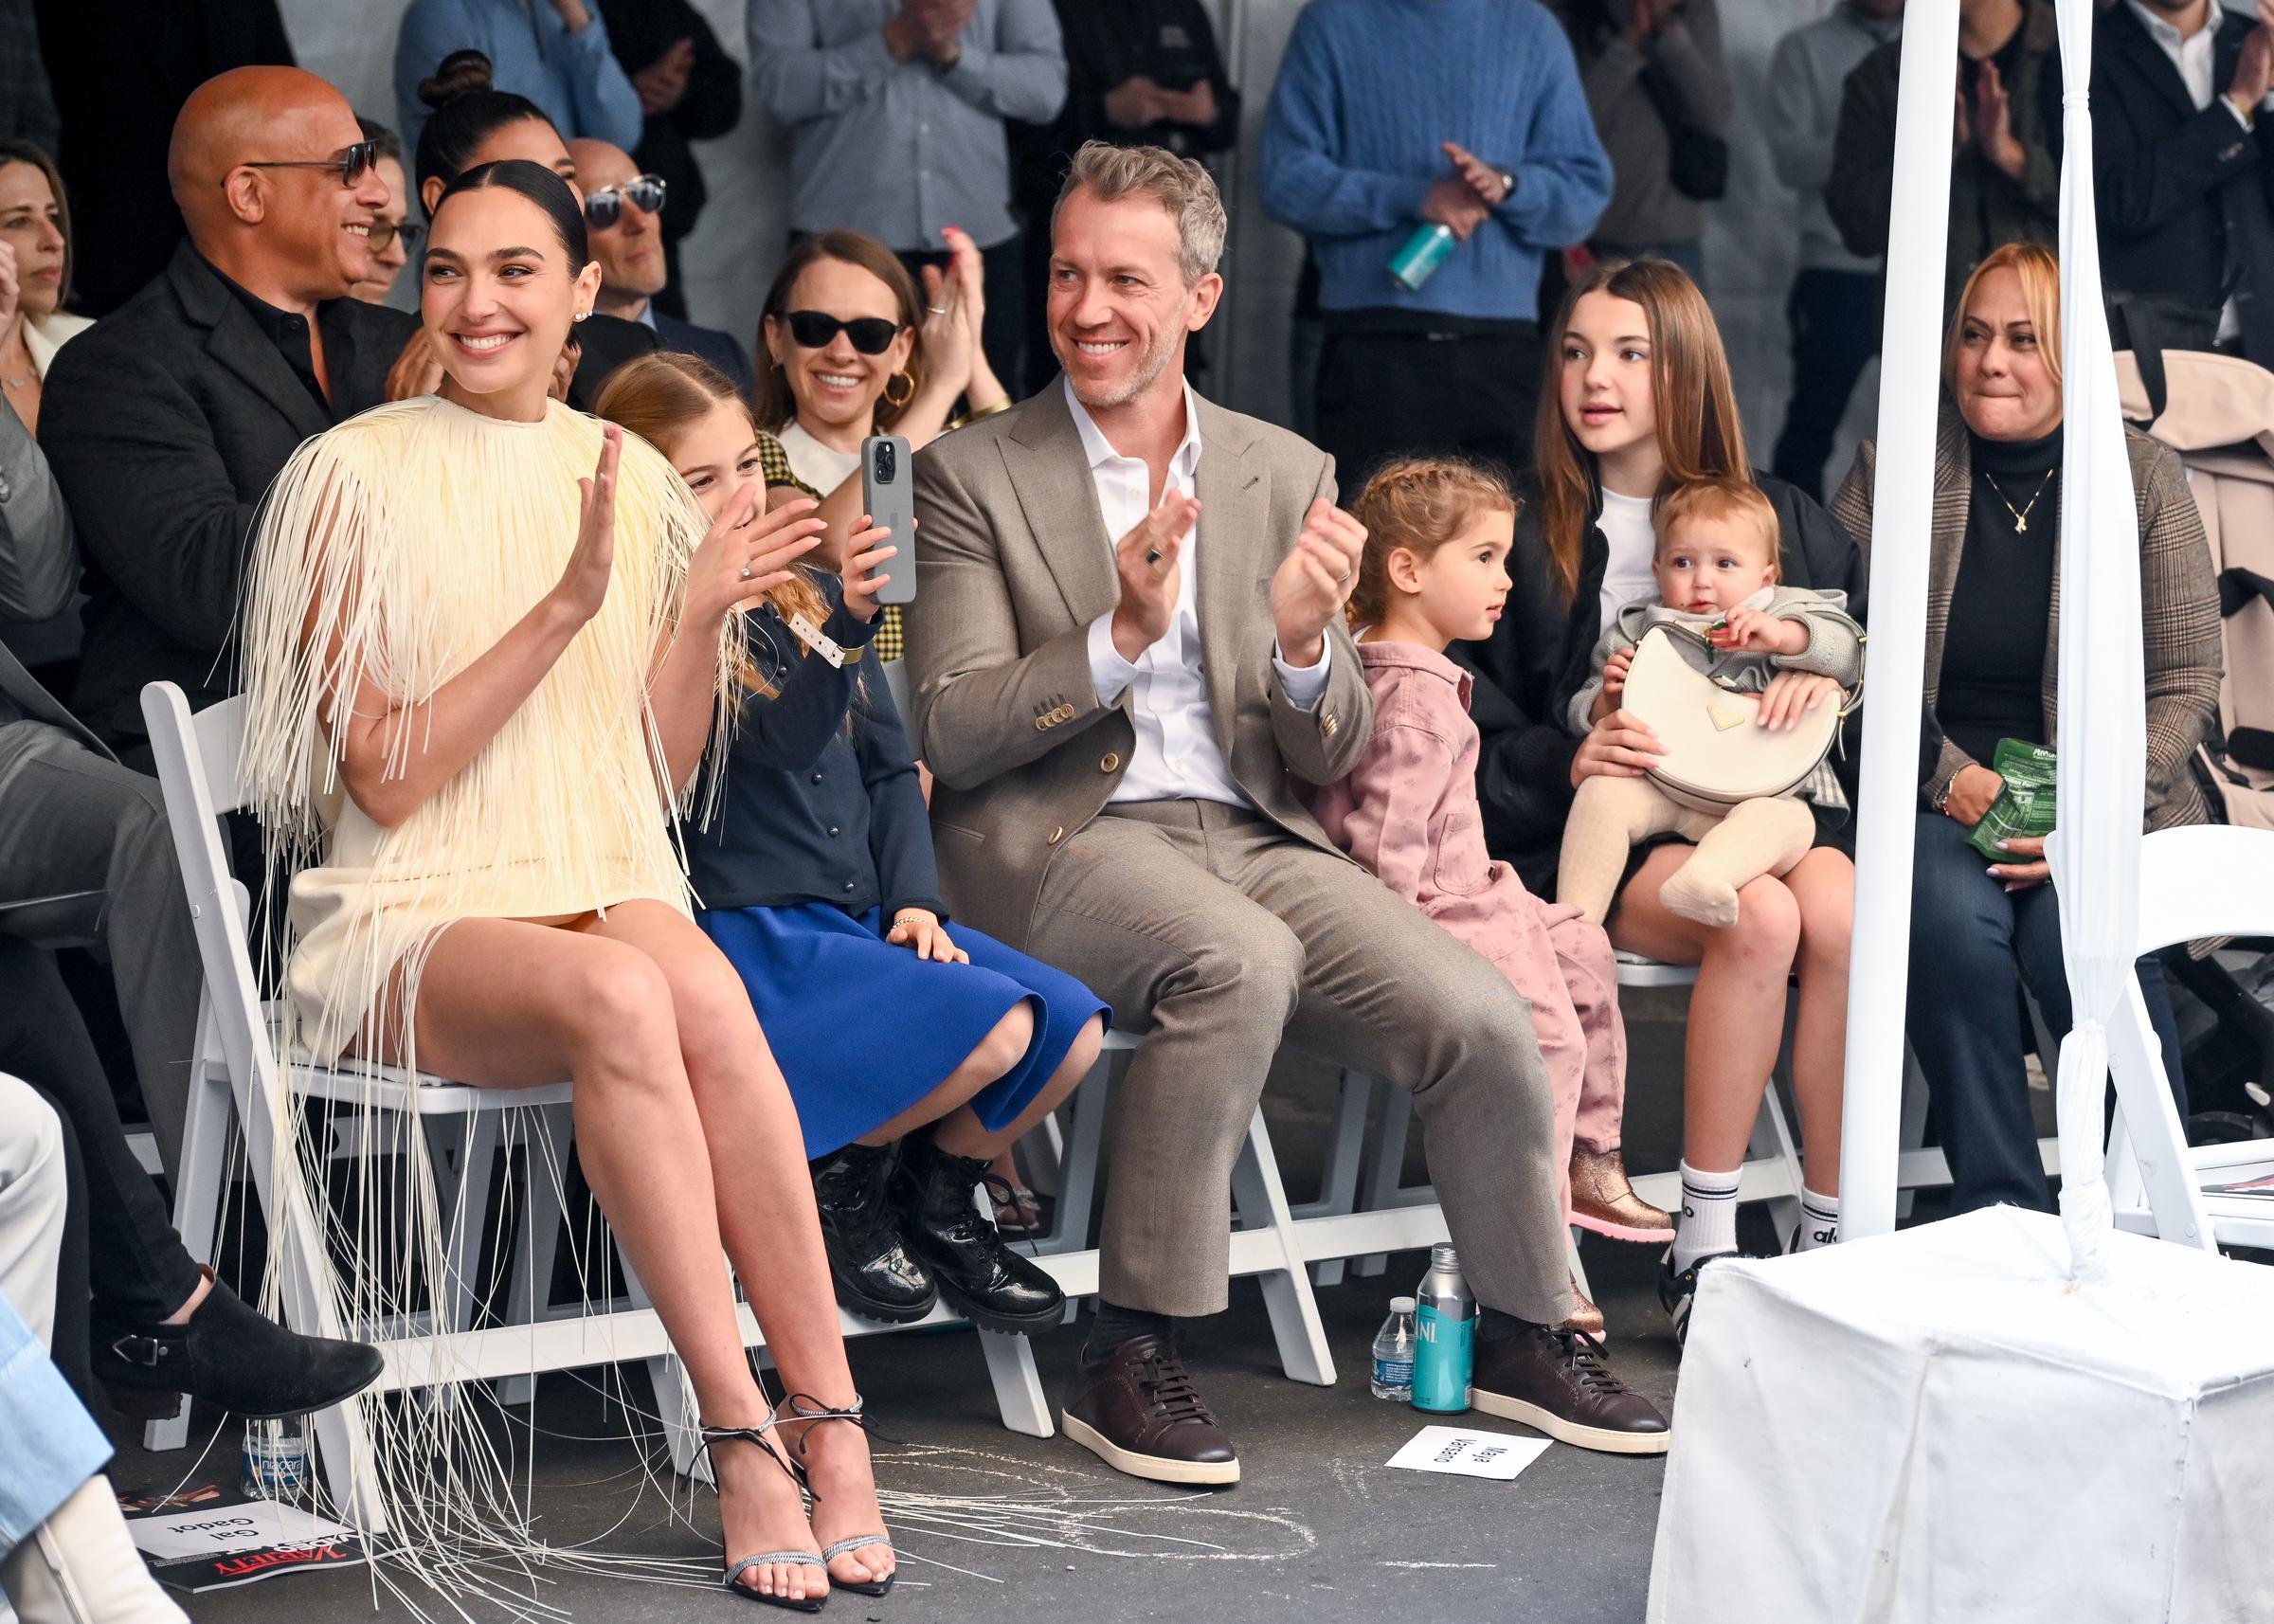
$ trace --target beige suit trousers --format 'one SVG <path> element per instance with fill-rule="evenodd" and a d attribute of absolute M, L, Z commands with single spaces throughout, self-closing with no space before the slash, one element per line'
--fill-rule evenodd
<path fill-rule="evenodd" d="M 1113 1095 L 1101 1278 L 1102 1295 L 1122 1307 L 1187 1317 L 1219 1311 L 1227 1302 L 1231 1174 L 1275 1053 L 1284 1042 L 1413 1091 L 1434 1180 L 1471 1289 L 1482 1303 L 1535 1322 L 1557 1324 L 1572 1311 L 1559 1191 L 1553 1097 L 1526 1001 L 1494 965 L 1347 860 L 1298 839 L 1253 811 L 1200 800 L 1115 803 L 1067 839 L 1046 875 L 1028 950 L 1082 980 L 1114 1008 L 1116 1024 L 1145 1035 Z"/>

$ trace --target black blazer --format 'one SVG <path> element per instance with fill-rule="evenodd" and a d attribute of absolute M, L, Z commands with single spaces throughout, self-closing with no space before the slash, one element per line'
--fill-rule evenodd
<path fill-rule="evenodd" d="M 86 636 L 73 709 L 113 748 L 131 749 L 145 737 L 138 697 L 145 682 L 166 678 L 182 685 L 194 708 L 213 703 L 233 691 L 232 674 L 220 659 L 237 611 L 245 545 L 262 495 L 298 445 L 333 424 L 236 297 L 186 242 L 158 278 L 117 311 L 62 349 L 46 381 L 40 428 L 42 446 L 69 503 L 85 562 Z M 317 316 L 334 413 L 343 419 L 382 402 L 387 372 L 418 325 L 415 316 L 342 298 L 321 305 Z"/>
<path fill-rule="evenodd" d="M 656 309 L 655 331 L 661 350 L 690 353 L 711 364 L 731 380 L 747 402 L 753 398 L 754 375 L 749 354 L 731 335 L 722 331 L 700 327 Z"/>
<path fill-rule="evenodd" d="M 572 332 L 580 349 L 578 364 L 570 383 L 568 405 L 588 412 L 610 373 L 624 363 L 659 348 L 657 334 L 643 324 L 595 311 Z"/>
<path fill-rule="evenodd" d="M 1472 674 L 1471 713 L 1482 736 L 1477 785 L 1489 855 L 1509 862 L 1534 895 L 1553 899 L 1563 828 L 1574 793 L 1568 773 L 1579 742 L 1563 725 L 1569 701 L 1591 674 L 1588 659 L 1601 632 L 1599 596 L 1609 546 L 1598 526 L 1589 525 L 1573 598 L 1565 604 L 1554 586 L 1551 557 L 1538 517 L 1537 491 L 1528 478 L 1519 486 L 1520 510 L 1507 568 L 1514 585 L 1490 640 L 1451 644 L 1447 654 Z M 1781 582 L 1789 586 L 1847 592 L 1850 612 L 1864 620 L 1868 578 L 1862 555 L 1849 535 L 1820 504 L 1791 483 L 1757 472 L 1755 478 L 1777 510 L 1780 523 Z"/>
<path fill-rule="evenodd" d="M 2095 27 L 2092 91 L 2097 203 L 2104 286 L 2111 299 L 2128 295 L 2193 308 L 2211 328 L 2181 342 L 2207 348 L 2232 274 L 2246 355 L 2262 366 L 2274 363 L 2274 124 L 2262 116 L 2248 132 L 2223 100 L 2244 44 L 2257 25 L 2253 19 L 2217 9 L 2212 102 L 2198 112 L 2179 74 L 2132 10 L 2120 3 L 2101 13 Z"/>
<path fill-rule="evenodd" d="M 828 904 L 857 914 L 881 905 L 889 915 L 912 906 L 945 916 L 926 807 L 914 758 L 877 655 L 870 641 L 875 623 L 864 623 L 843 611 L 840 586 L 833 577 L 815 577 L 832 609 L 823 633 L 845 647 L 849 658 L 841 669 L 806 651 L 769 604 L 744 618 L 752 662 L 780 691 L 771 698 L 749 693 L 741 701 L 721 804 L 708 828 L 682 825 L 693 884 L 700 905 L 707 909 Z"/>

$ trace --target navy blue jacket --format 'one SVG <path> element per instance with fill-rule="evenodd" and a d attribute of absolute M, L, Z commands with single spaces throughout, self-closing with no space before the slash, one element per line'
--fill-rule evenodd
<path fill-rule="evenodd" d="M 856 914 L 881 904 L 889 917 L 909 907 L 926 909 L 945 918 L 925 803 L 913 756 L 871 638 L 875 627 L 845 612 L 835 577 L 816 577 L 832 610 L 823 632 L 848 651 L 845 666 L 837 669 L 803 646 L 769 604 L 742 618 L 753 663 L 780 691 L 771 698 L 750 692 L 742 698 L 720 808 L 707 830 L 687 822 L 682 828 L 697 901 L 705 909 L 829 904 Z"/>
<path fill-rule="evenodd" d="M 749 355 L 731 334 L 689 323 L 659 310 L 654 310 L 655 329 L 661 350 L 690 353 L 703 359 L 727 376 L 747 400 L 752 397 L 754 375 Z"/>

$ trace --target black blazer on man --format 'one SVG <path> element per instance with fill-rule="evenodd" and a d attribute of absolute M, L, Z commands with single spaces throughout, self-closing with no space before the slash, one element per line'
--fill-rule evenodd
<path fill-rule="evenodd" d="M 2193 347 L 2207 347 L 2229 291 L 2236 301 L 2245 353 L 2260 365 L 2274 366 L 2274 129 L 2264 117 L 2247 132 L 2223 99 L 2245 42 L 2257 25 L 2253 19 L 2215 8 L 2213 100 L 2197 111 L 2175 66 L 2127 6 L 2120 3 L 2102 12 L 2095 27 L 2092 94 L 2096 189 L 2103 284 L 2112 299 L 2123 296 L 2191 308 L 2205 330 L 2179 339 Z"/>
<path fill-rule="evenodd" d="M 259 502 L 301 442 L 382 401 L 388 372 L 418 323 L 405 313 L 343 298 L 321 305 L 317 314 L 333 409 L 328 415 L 220 276 L 185 242 L 162 274 L 118 310 L 61 351 L 46 381 L 40 426 L 42 446 L 68 501 L 85 561 L 86 635 L 73 709 L 107 744 L 128 750 L 145 739 L 138 696 L 147 681 L 169 678 L 182 686 L 194 709 L 216 701 L 232 691 L 232 672 L 219 660 L 237 611 L 244 550 Z"/>

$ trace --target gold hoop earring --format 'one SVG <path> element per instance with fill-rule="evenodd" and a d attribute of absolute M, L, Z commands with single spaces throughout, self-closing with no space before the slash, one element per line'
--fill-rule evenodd
<path fill-rule="evenodd" d="M 894 373 L 888 379 L 883 391 L 883 398 L 894 410 L 904 407 L 912 398 L 916 390 L 916 382 L 909 371 L 903 370 Z M 900 386 L 900 392 L 894 393 L 894 386 Z"/>

